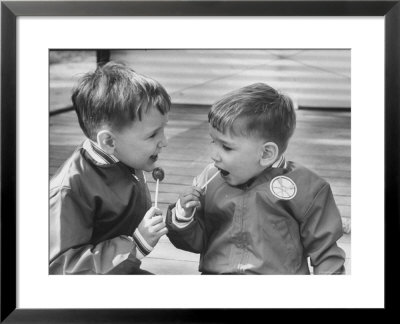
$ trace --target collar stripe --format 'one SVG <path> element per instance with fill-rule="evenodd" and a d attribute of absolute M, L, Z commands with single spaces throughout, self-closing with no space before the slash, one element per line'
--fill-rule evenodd
<path fill-rule="evenodd" d="M 105 160 L 106 160 L 108 164 L 112 164 L 116 162 L 112 157 L 112 156 L 103 151 L 103 150 L 96 145 L 92 143 L 91 144 L 92 146 L 94 151 Z"/>
<path fill-rule="evenodd" d="M 120 161 L 115 157 L 111 155 L 110 155 L 105 152 L 94 143 L 88 139 L 84 142 L 83 147 L 94 160 L 100 164 L 104 165 L 109 164 L 113 164 Z"/>
<path fill-rule="evenodd" d="M 284 156 L 282 155 L 279 160 L 278 160 L 271 166 L 274 168 L 286 168 L 287 166 L 286 161 Z"/>

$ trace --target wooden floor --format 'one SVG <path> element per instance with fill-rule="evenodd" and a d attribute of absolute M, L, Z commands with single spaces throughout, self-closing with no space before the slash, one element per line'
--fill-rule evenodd
<path fill-rule="evenodd" d="M 166 89 L 174 103 L 187 104 L 200 104 L 209 105 L 216 101 L 222 95 L 237 88 L 257 82 L 264 82 L 290 96 L 297 105 L 304 107 L 315 107 L 320 108 L 333 107 L 351 108 L 351 61 L 350 50 L 314 49 L 207 49 L 121 50 L 110 50 L 111 59 L 127 64 L 138 72 L 149 76 L 160 82 Z M 71 88 L 84 73 L 96 69 L 96 56 L 94 51 L 74 52 L 74 55 L 50 65 L 50 110 L 63 108 L 70 103 Z M 49 53 L 55 55 L 55 50 Z M 66 56 L 66 51 L 62 51 Z"/>
<path fill-rule="evenodd" d="M 351 175 L 350 112 L 339 111 L 298 110 L 297 115 L 297 129 L 286 154 L 288 159 L 294 160 L 314 170 L 331 183 L 335 199 L 340 209 L 346 233 L 339 241 L 339 245 L 345 250 L 347 258 L 346 263 L 347 273 L 351 273 L 351 235 L 350 230 L 351 208 Z M 166 176 L 160 187 L 159 197 L 160 207 L 164 212 L 169 204 L 175 202 L 179 194 L 186 186 L 190 186 L 193 178 L 210 162 L 207 117 L 208 106 L 192 106 L 184 105 L 174 105 L 171 111 L 166 133 L 169 143 L 160 156 L 159 165 L 165 170 Z M 50 147 L 49 172 L 50 176 L 72 152 L 77 144 L 83 141 L 84 137 L 78 125 L 75 113 L 71 111 L 50 117 Z M 172 246 L 167 237 L 163 237 L 152 253 L 143 260 L 143 268 L 157 274 L 198 274 L 198 255 L 179 250 Z M 153 199 L 155 185 L 150 173 L 147 177 Z"/>

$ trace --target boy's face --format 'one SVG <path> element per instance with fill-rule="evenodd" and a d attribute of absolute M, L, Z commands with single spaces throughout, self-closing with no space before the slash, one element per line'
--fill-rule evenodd
<path fill-rule="evenodd" d="M 167 146 L 167 140 L 165 136 L 164 130 L 168 120 L 168 114 L 163 115 L 154 107 L 149 109 L 146 113 L 142 115 L 142 120 L 136 119 L 130 126 L 126 127 L 119 131 L 113 131 L 115 138 L 115 146 L 114 155 L 123 163 L 133 168 L 147 171 L 151 171 L 155 168 L 155 164 L 158 158 L 158 154 L 161 152 L 162 148 Z"/>
<path fill-rule="evenodd" d="M 241 136 L 236 136 L 228 132 L 225 134 L 220 132 L 215 128 L 210 125 L 209 128 L 209 132 L 212 139 L 212 158 L 217 168 L 221 170 L 221 175 L 227 183 L 234 186 L 242 184 L 261 173 L 266 168 L 259 163 L 263 154 L 263 145 L 265 141 L 254 136 L 249 137 Z"/>

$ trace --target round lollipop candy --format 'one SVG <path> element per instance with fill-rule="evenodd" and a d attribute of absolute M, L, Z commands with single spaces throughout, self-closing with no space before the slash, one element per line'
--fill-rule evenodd
<path fill-rule="evenodd" d="M 163 169 L 159 167 L 158 167 L 154 169 L 153 168 L 152 175 L 155 181 L 156 180 L 162 181 L 164 178 L 165 174 Z"/>
<path fill-rule="evenodd" d="M 163 180 L 165 175 L 164 171 L 162 168 L 156 167 L 158 168 L 153 169 L 152 174 L 153 177 L 156 182 L 155 202 L 155 206 L 157 209 L 158 192 L 159 182 Z"/>

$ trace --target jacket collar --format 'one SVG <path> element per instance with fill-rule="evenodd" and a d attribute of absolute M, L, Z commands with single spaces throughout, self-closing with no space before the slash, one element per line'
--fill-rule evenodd
<path fill-rule="evenodd" d="M 108 165 L 117 163 L 120 161 L 113 155 L 111 155 L 107 153 L 103 150 L 94 142 L 88 139 L 86 139 L 82 145 L 85 150 L 93 160 L 97 162 L 97 164 L 102 165 Z"/>
<path fill-rule="evenodd" d="M 274 168 L 287 168 L 287 165 L 286 160 L 284 155 L 283 155 L 276 161 L 275 161 L 271 167 Z"/>
<path fill-rule="evenodd" d="M 266 177 L 270 177 L 279 172 L 277 169 L 281 168 L 283 169 L 287 168 L 287 163 L 285 157 L 282 155 L 278 160 L 273 163 L 271 167 L 266 168 L 261 174 L 261 175 L 255 177 L 251 179 L 245 183 L 237 186 L 239 188 L 243 190 L 249 189 L 249 188 L 254 186 Z"/>

